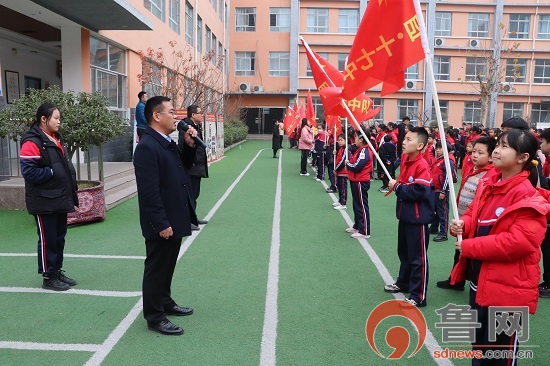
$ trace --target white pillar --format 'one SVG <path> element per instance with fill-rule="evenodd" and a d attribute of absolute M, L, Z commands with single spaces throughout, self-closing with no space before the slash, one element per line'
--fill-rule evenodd
<path fill-rule="evenodd" d="M 71 90 L 77 92 L 84 91 L 82 78 L 83 72 L 82 47 L 81 40 L 81 26 L 61 26 L 62 60 L 62 80 L 63 90 L 67 91 Z"/>

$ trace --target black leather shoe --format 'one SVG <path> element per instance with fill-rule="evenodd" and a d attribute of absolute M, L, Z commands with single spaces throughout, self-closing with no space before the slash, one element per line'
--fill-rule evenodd
<path fill-rule="evenodd" d="M 162 334 L 169 335 L 180 335 L 184 333 L 184 330 L 180 327 L 174 324 L 167 320 L 164 320 L 158 323 L 148 323 L 148 329 L 155 331 Z"/>
<path fill-rule="evenodd" d="M 183 307 L 176 305 L 171 309 L 169 310 L 165 310 L 165 314 L 168 315 L 185 316 L 193 314 L 193 310 L 194 309 L 190 308 Z"/>
<path fill-rule="evenodd" d="M 457 284 L 453 285 L 452 286 L 449 280 L 444 280 L 446 281 L 438 281 L 436 284 L 438 288 L 454 290 L 459 291 L 464 291 L 464 285 Z"/>
<path fill-rule="evenodd" d="M 208 221 L 206 220 L 197 220 L 198 224 L 200 225 L 204 225 L 208 223 Z"/>
<path fill-rule="evenodd" d="M 194 231 L 199 231 L 200 229 L 198 226 L 191 223 L 191 230 Z"/>
<path fill-rule="evenodd" d="M 433 239 L 434 242 L 438 242 L 447 241 L 448 239 L 447 235 L 443 235 L 439 234 Z"/>

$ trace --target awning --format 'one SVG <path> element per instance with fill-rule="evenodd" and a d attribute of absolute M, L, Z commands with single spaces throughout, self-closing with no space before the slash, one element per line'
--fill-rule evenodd
<path fill-rule="evenodd" d="M 153 23 L 126 1 L 121 0 L 32 0 L 31 1 L 80 25 L 90 30 L 97 32 L 101 30 L 153 30 Z"/>

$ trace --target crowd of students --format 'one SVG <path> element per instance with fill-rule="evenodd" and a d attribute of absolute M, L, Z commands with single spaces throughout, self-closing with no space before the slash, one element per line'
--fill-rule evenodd
<path fill-rule="evenodd" d="M 387 195 L 395 194 L 398 225 L 397 251 L 401 266 L 396 281 L 383 287 L 386 292 L 410 294 L 404 301 L 413 306 L 422 307 L 427 305 L 429 268 L 427 251 L 431 233 L 436 235 L 432 240 L 436 242 L 448 241 L 448 234 L 456 237 L 453 264 L 449 277 L 436 283 L 439 289 L 464 291 L 467 279 L 470 283 L 470 306 L 477 311 L 480 327 L 475 330 L 476 338 L 472 348 L 485 353 L 490 349 L 510 348 L 512 356 L 502 360 L 502 365 L 514 358 L 518 349 L 518 332 L 499 333 L 495 341 L 489 337 L 489 306 L 525 306 L 533 315 L 539 297 L 550 298 L 550 231 L 546 230 L 550 220 L 550 193 L 548 182 L 550 178 L 550 129 L 533 131 L 522 118 L 511 118 L 502 124 L 501 129 L 484 129 L 466 124 L 462 129 L 449 128 L 445 130 L 445 140 L 441 141 L 437 128 L 414 127 L 402 122 L 404 134 L 400 136 L 400 126 L 390 123 L 363 127 L 364 134 L 350 129 L 347 142 L 343 133 L 335 141 L 331 132 L 321 129 L 315 134 L 306 118 L 300 129 L 299 147 L 302 151 L 301 175 L 308 175 L 305 164 L 311 150 L 318 181 L 324 180 L 326 171 L 330 184 L 329 193 L 338 192 L 338 202 L 333 205 L 336 210 L 346 209 L 348 179 L 351 189 L 355 224 L 345 230 L 354 238 L 369 238 L 371 234 L 368 193 L 372 180 L 379 179 L 383 182 L 379 190 Z M 449 193 L 449 185 L 458 182 L 457 169 L 461 169 L 461 180 L 456 200 L 459 220 L 449 220 Z M 443 156 L 444 144 L 449 152 L 452 182 L 448 182 Z M 390 176 L 376 163 L 368 142 L 376 149 Z M 400 175 L 394 177 L 397 167 Z M 541 251 L 543 273 L 541 278 Z"/>

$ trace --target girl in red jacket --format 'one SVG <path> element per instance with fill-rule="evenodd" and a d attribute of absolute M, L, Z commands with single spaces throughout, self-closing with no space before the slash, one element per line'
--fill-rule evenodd
<path fill-rule="evenodd" d="M 517 352 L 519 346 L 518 333 L 521 329 L 506 327 L 507 307 L 526 307 L 532 315 L 535 311 L 538 299 L 538 281 L 540 277 L 540 245 L 544 237 L 546 229 L 547 215 L 550 211 L 550 205 L 533 187 L 528 179 L 528 168 L 535 156 L 538 146 L 536 139 L 527 131 L 513 129 L 500 136 L 492 156 L 493 164 L 498 170 L 479 181 L 475 199 L 460 220 L 453 220 L 451 227 L 451 234 L 463 234 L 463 240 L 456 242 L 455 246 L 461 253 L 459 262 L 451 274 L 451 284 L 455 284 L 465 279 L 470 279 L 470 307 L 476 311 L 480 327 L 475 330 L 475 339 L 472 343 L 474 349 L 486 354 L 490 350 L 511 350 L 510 359 L 474 359 L 473 365 L 515 365 Z M 501 310 L 505 322 L 490 333 L 490 324 L 495 324 L 495 316 L 490 316 L 491 308 L 496 306 L 506 307 Z M 527 319 L 521 319 L 521 324 L 526 324 Z"/>

